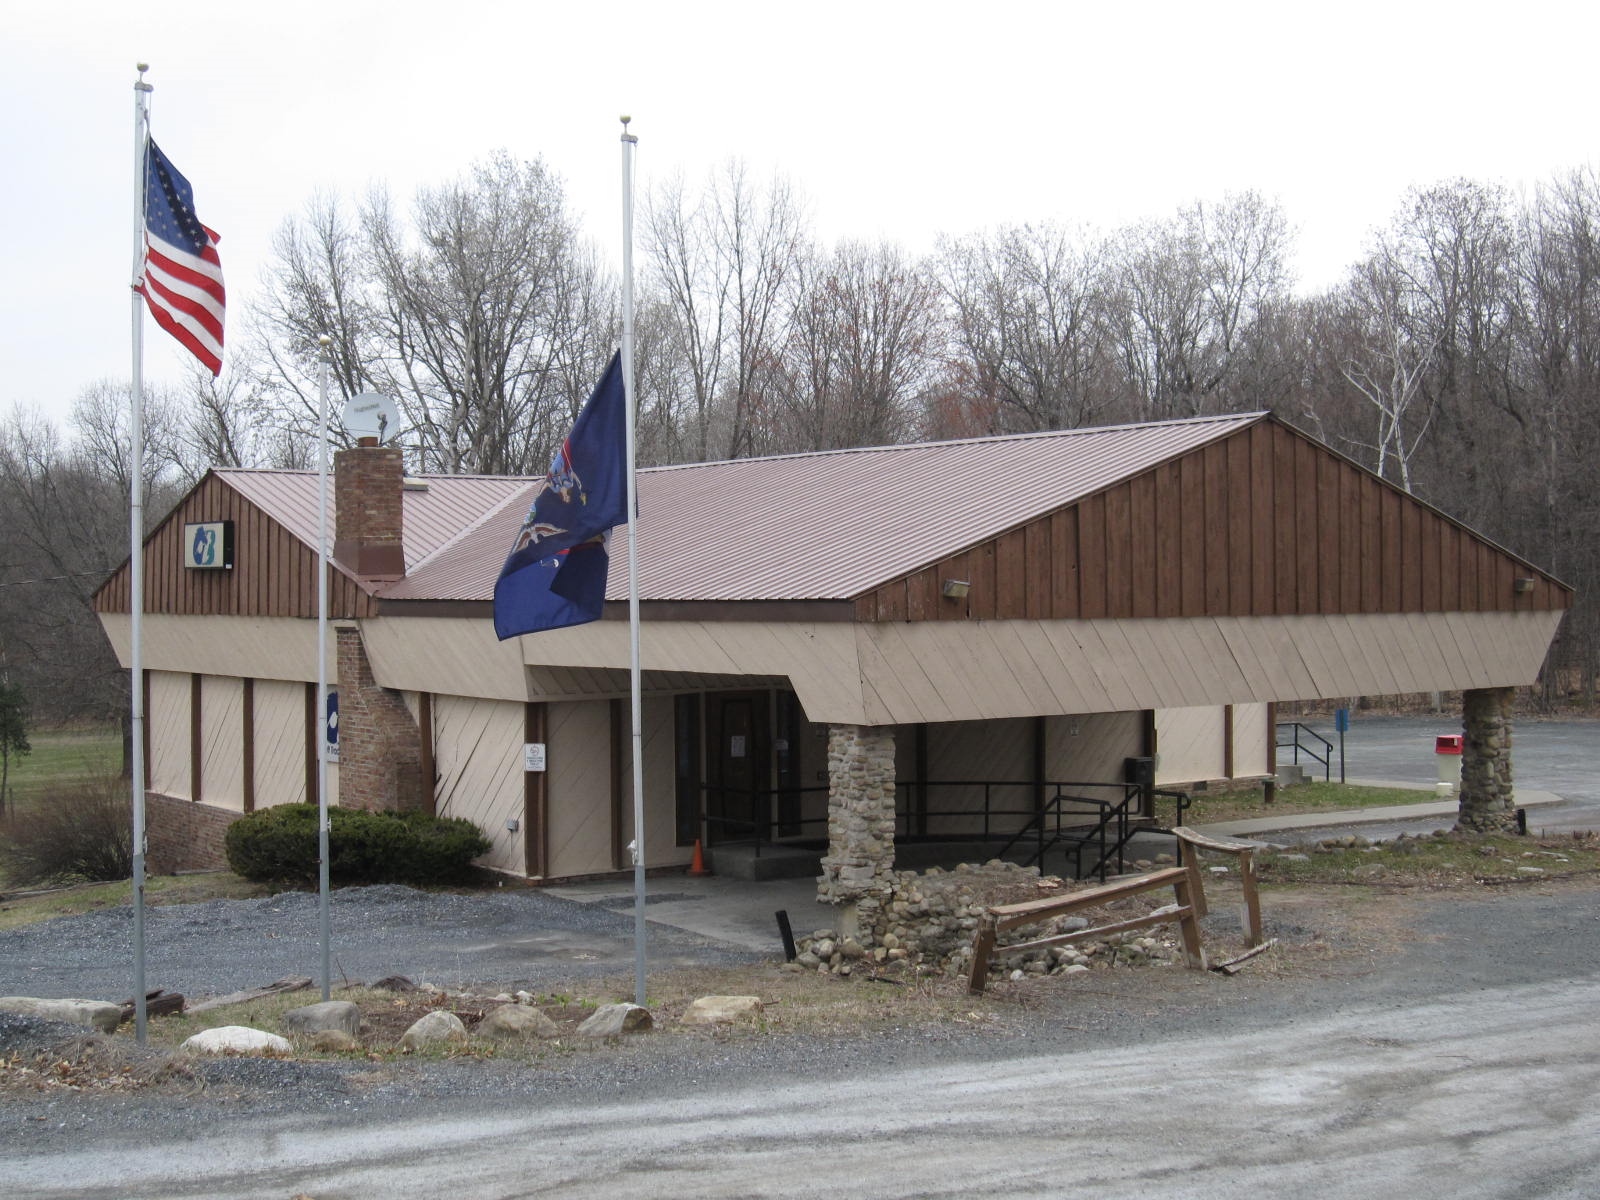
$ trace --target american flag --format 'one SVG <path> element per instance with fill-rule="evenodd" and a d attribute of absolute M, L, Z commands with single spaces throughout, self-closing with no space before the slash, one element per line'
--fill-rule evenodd
<path fill-rule="evenodd" d="M 146 255 L 140 289 L 154 318 L 215 375 L 220 374 L 223 345 L 225 294 L 215 232 L 201 224 L 194 210 L 192 186 L 151 139 L 147 140 L 145 183 Z"/>

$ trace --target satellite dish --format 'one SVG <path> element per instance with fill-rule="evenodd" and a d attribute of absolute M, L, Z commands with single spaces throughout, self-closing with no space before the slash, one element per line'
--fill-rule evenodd
<path fill-rule="evenodd" d="M 341 414 L 341 425 L 353 439 L 375 438 L 380 445 L 399 431 L 399 410 L 393 398 L 385 394 L 368 392 L 355 395 L 345 405 Z"/>

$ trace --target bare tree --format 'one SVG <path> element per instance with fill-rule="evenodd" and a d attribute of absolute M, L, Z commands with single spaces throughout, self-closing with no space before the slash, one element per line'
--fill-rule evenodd
<path fill-rule="evenodd" d="M 803 236 L 802 208 L 791 186 L 779 177 L 763 189 L 751 183 L 744 163 L 734 160 L 712 177 L 699 201 L 690 201 L 680 180 L 663 185 L 648 199 L 643 227 L 652 280 L 675 316 L 697 428 L 694 435 L 700 459 L 711 455 L 715 430 L 717 452 L 731 458 L 753 452 L 757 431 L 767 419 L 779 349 L 784 339 L 785 295 Z"/>
<path fill-rule="evenodd" d="M 985 432 L 1071 428 L 1092 423 L 1107 413 L 1112 398 L 1105 386 L 1105 357 L 1109 342 L 1104 313 L 1106 278 L 1102 244 L 1085 233 L 1073 233 L 1048 225 L 1011 228 L 941 244 L 939 267 L 941 283 L 952 314 L 953 366 L 968 401 L 991 414 Z"/>

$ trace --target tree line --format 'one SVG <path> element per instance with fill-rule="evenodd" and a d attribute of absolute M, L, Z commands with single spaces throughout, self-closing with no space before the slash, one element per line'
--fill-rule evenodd
<path fill-rule="evenodd" d="M 1459 179 L 1409 191 L 1335 287 L 1297 292 L 1289 266 L 1296 237 L 1281 207 L 1247 191 L 1106 231 L 1045 221 L 946 237 L 920 259 L 887 242 L 819 243 L 798 190 L 784 178 L 756 179 L 736 160 L 696 185 L 667 179 L 641 198 L 635 349 L 641 462 L 669 463 L 1268 409 L 1576 586 L 1579 593 L 1543 677 L 1545 700 L 1593 699 L 1600 660 L 1600 556 L 1592 453 L 1600 436 L 1600 177 L 1577 169 L 1519 197 L 1498 184 Z M 619 282 L 605 255 L 581 233 L 558 176 L 545 162 L 499 154 L 401 204 L 379 187 L 358 201 L 320 194 L 280 227 L 255 302 L 231 332 L 226 372 L 154 393 L 147 422 L 152 518 L 211 465 L 305 467 L 315 462 L 319 338 L 326 333 L 335 401 L 370 390 L 396 397 L 411 468 L 432 473 L 541 474 L 620 336 Z M 67 434 L 20 410 L 0 430 L 0 490 L 6 509 L 0 650 L 46 716 L 109 714 L 122 702 L 108 654 L 92 664 L 73 645 L 100 644 L 86 599 L 127 551 L 126 387 L 98 382 L 79 396 Z"/>

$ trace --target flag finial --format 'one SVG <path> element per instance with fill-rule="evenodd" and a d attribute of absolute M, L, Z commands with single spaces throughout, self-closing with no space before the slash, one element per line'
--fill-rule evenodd
<path fill-rule="evenodd" d="M 622 141 L 626 143 L 637 143 L 637 138 L 629 132 L 628 127 L 632 117 L 628 115 L 622 115 L 619 119 L 623 127 Z"/>
<path fill-rule="evenodd" d="M 136 62 L 136 69 L 139 75 L 133 88 L 137 91 L 148 92 L 153 91 L 153 85 L 148 84 L 143 77 L 146 72 L 150 69 L 149 64 L 144 62 Z"/>

